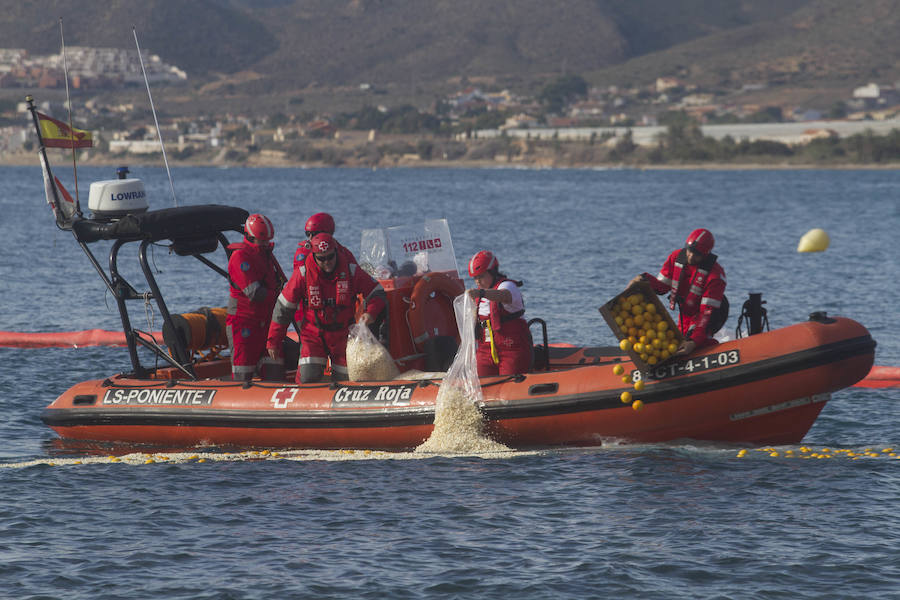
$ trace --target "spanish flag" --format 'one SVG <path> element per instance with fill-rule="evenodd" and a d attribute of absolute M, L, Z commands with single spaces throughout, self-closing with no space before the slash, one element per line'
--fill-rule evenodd
<path fill-rule="evenodd" d="M 75 128 L 71 128 L 66 124 L 60 121 L 39 112 L 35 111 L 38 117 L 40 126 L 41 134 L 45 147 L 66 148 L 87 148 L 92 147 L 92 139 L 91 132 Z"/>

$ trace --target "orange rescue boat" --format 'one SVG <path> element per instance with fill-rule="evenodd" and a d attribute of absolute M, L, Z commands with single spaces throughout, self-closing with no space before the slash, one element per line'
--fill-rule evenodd
<path fill-rule="evenodd" d="M 207 256 L 221 249 L 228 258 L 226 231 L 240 232 L 248 212 L 235 207 L 208 205 L 99 215 L 91 219 L 74 217 L 60 227 L 71 230 L 117 303 L 132 367 L 131 372 L 80 383 L 66 391 L 43 411 L 42 420 L 65 439 L 175 446 L 213 445 L 248 447 L 410 450 L 430 437 L 440 379 L 431 372 L 447 368 L 459 342 L 452 306 L 453 297 L 464 289 L 454 265 L 441 264 L 440 256 L 454 256 L 445 222 L 427 222 L 418 239 L 404 232 L 392 246 L 389 231 L 383 235 L 378 264 L 360 260 L 382 283 L 388 298 L 388 313 L 380 334 L 401 370 L 425 372 L 424 378 L 297 385 L 290 370 L 271 381 L 256 379 L 248 383 L 232 382 L 220 308 L 179 315 L 170 313 L 148 260 L 148 245 L 166 245 L 177 256 L 191 256 L 226 278 L 228 273 Z M 526 374 L 482 379 L 484 401 L 479 406 L 491 437 L 513 448 L 598 445 L 610 440 L 661 442 L 685 438 L 756 445 L 800 442 L 833 392 L 852 385 L 866 376 L 872 366 L 875 344 L 865 327 L 850 319 L 814 313 L 809 321 L 724 343 L 682 360 L 643 370 L 618 348 L 558 347 L 549 345 L 544 321 L 541 343 L 535 346 L 535 370 Z M 162 318 L 164 343 L 131 325 L 126 302 L 154 302 Z M 128 244 L 135 244 L 147 290 L 141 292 L 118 271 L 119 254 Z M 101 240 L 112 241 L 107 272 L 91 252 L 90 245 Z M 398 265 L 391 257 L 400 246 L 415 259 Z M 619 396 L 629 390 L 642 404 L 623 404 Z M 627 383 L 612 371 L 616 364 L 632 375 Z M 138 351 L 154 358 L 151 366 L 143 363 Z M 637 392 L 630 383 L 642 378 L 644 387 Z"/>

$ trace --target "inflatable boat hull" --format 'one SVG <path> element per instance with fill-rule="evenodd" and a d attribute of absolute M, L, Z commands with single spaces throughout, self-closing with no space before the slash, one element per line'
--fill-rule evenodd
<path fill-rule="evenodd" d="M 663 442 L 686 439 L 753 445 L 798 443 L 804 437 L 832 394 L 864 378 L 873 365 L 875 342 L 860 323 L 841 317 L 803 323 L 725 343 L 645 374 L 635 370 L 628 358 L 609 349 L 552 349 L 550 370 L 522 376 L 483 378 L 484 403 L 480 405 L 491 437 L 515 449 L 599 445 L 615 440 L 629 442 Z M 426 440 L 432 431 L 439 380 L 370 382 L 306 385 L 257 381 L 247 384 L 213 378 L 194 381 L 115 377 L 76 384 L 45 409 L 41 418 L 64 439 L 186 447 L 199 445 L 286 448 L 410 450 Z M 646 384 L 639 392 L 612 371 L 616 363 Z M 625 390 L 644 403 L 639 411 L 619 400 Z"/>

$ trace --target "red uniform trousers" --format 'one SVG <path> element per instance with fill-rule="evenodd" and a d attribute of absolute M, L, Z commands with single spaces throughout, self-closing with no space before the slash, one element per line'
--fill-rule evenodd
<path fill-rule="evenodd" d="M 510 375 L 530 372 L 532 359 L 532 339 L 524 319 L 518 318 L 503 323 L 499 331 L 494 330 L 494 343 L 499 359 L 499 364 L 495 364 L 492 357 L 490 340 L 486 327 L 482 338 L 478 342 L 476 353 L 476 360 L 479 377 L 498 375 Z"/>
<path fill-rule="evenodd" d="M 266 355 L 266 342 L 269 324 L 267 320 L 255 319 L 233 315 L 227 315 L 226 320 L 227 332 L 232 349 L 232 374 L 235 379 L 243 379 L 246 374 L 252 376 L 261 358 Z"/>
<path fill-rule="evenodd" d="M 349 326 L 333 331 L 327 331 L 319 328 L 308 320 L 302 324 L 300 333 L 301 349 L 299 365 L 301 366 L 305 364 L 326 366 L 328 358 L 330 355 L 333 373 L 341 375 L 345 378 L 348 374 L 346 355 L 346 349 L 349 332 Z M 298 367 L 295 379 L 299 384 L 302 370 Z"/>

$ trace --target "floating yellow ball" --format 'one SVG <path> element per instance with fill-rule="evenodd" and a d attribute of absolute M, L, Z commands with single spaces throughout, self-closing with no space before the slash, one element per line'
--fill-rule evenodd
<path fill-rule="evenodd" d="M 620 349 L 624 351 L 628 351 L 631 347 L 631 343 L 628 339 L 624 339 L 620 341 L 619 345 Z"/>
<path fill-rule="evenodd" d="M 645 386 L 643 380 L 639 380 L 635 382 L 633 387 L 636 391 L 640 391 L 644 389 Z"/>
<path fill-rule="evenodd" d="M 622 375 L 624 372 L 624 367 L 620 364 L 613 366 L 613 373 L 616 375 Z"/>
<path fill-rule="evenodd" d="M 802 253 L 809 252 L 820 252 L 826 250 L 830 243 L 830 239 L 827 233 L 823 229 L 816 228 L 809 231 L 802 236 L 797 247 L 797 251 Z"/>
<path fill-rule="evenodd" d="M 627 404 L 631 402 L 632 398 L 632 394 L 628 391 L 623 391 L 620 396 L 620 399 L 622 403 Z"/>
<path fill-rule="evenodd" d="M 639 411 L 643 408 L 644 404 L 641 400 L 636 400 L 631 405 L 634 411 Z"/>

